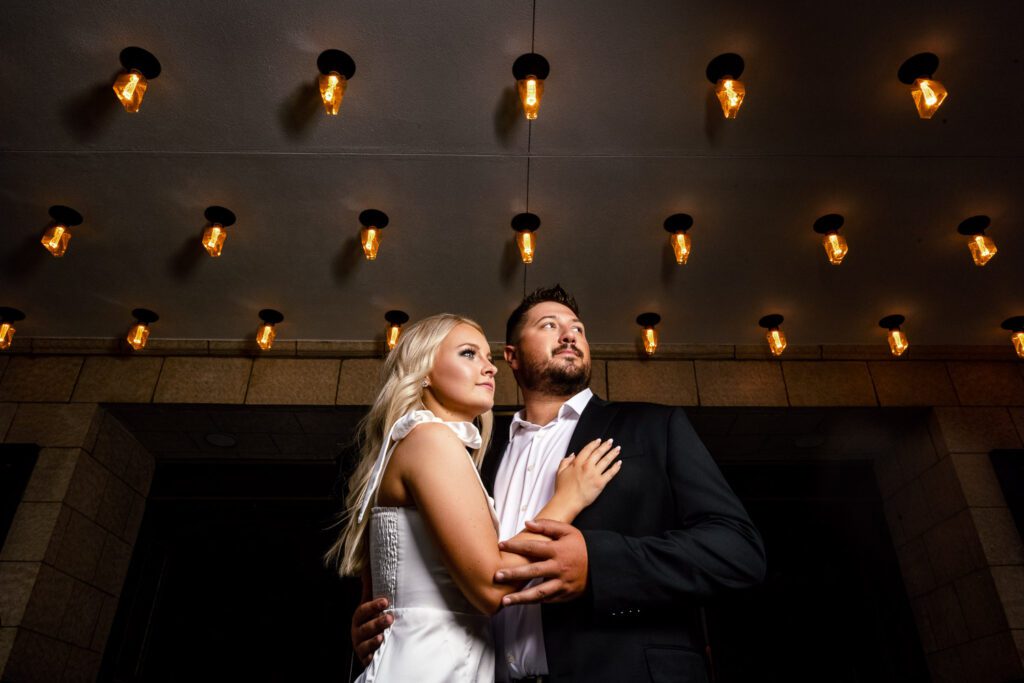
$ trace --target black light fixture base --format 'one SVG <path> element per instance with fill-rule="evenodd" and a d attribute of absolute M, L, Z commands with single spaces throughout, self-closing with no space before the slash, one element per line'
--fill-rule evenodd
<path fill-rule="evenodd" d="M 965 236 L 971 236 L 983 234 L 986 228 L 990 227 L 991 221 L 987 215 L 976 215 L 968 218 L 961 222 L 957 229 L 958 233 Z"/>
<path fill-rule="evenodd" d="M 378 229 L 383 229 L 389 224 L 389 217 L 382 211 L 374 209 L 366 209 L 359 214 L 359 221 L 365 228 L 374 227 Z"/>
<path fill-rule="evenodd" d="M 1003 321 L 1001 325 L 1002 329 L 1014 332 L 1019 332 L 1024 331 L 1024 315 L 1019 316 L 1013 316 Z M 0 309 L 0 319 L 2 319 L 2 309 Z"/>
<path fill-rule="evenodd" d="M 18 309 L 4 306 L 0 308 L 0 323 L 10 323 L 17 322 L 26 318 L 24 313 Z"/>
<path fill-rule="evenodd" d="M 652 312 L 644 312 L 637 316 L 636 320 L 637 324 L 645 328 L 652 328 L 661 322 L 661 317 L 659 314 Z"/>
<path fill-rule="evenodd" d="M 774 329 L 779 327 L 783 323 L 784 317 L 780 314 L 768 314 L 759 319 L 759 326 L 768 329 Z"/>
<path fill-rule="evenodd" d="M 836 233 L 844 225 L 844 219 L 842 215 L 836 214 L 827 214 L 818 218 L 813 225 L 813 230 L 819 234 L 829 234 Z"/>
<path fill-rule="evenodd" d="M 409 321 L 409 315 L 403 311 L 399 310 L 390 310 L 385 313 L 384 317 L 387 322 L 394 325 L 402 325 Z"/>
<path fill-rule="evenodd" d="M 678 213 L 669 216 L 665 220 L 663 226 L 666 231 L 674 234 L 680 232 L 685 232 L 693 226 L 693 218 L 688 214 L 682 213 Z"/>
<path fill-rule="evenodd" d="M 925 52 L 917 54 L 907 59 L 900 67 L 897 74 L 899 80 L 906 85 L 913 85 L 917 78 L 931 78 L 938 67 L 939 63 L 938 57 L 932 53 Z"/>
<path fill-rule="evenodd" d="M 161 72 L 161 65 L 157 58 L 150 52 L 140 47 L 126 47 L 120 53 L 119 58 L 122 65 L 126 70 L 138 70 L 148 81 L 157 78 Z"/>
<path fill-rule="evenodd" d="M 226 227 L 233 225 L 236 221 L 236 215 L 230 210 L 221 206 L 209 206 L 204 212 L 204 216 L 209 222 L 221 225 Z"/>
<path fill-rule="evenodd" d="M 82 224 L 83 218 L 79 212 L 72 208 L 61 205 L 54 205 L 49 208 L 48 212 L 50 216 L 56 223 L 67 226 L 76 226 Z"/>
<path fill-rule="evenodd" d="M 514 216 L 511 221 L 511 227 L 518 232 L 533 232 L 539 229 L 541 222 L 538 216 L 532 213 L 521 213 Z"/>
<path fill-rule="evenodd" d="M 317 59 L 317 67 L 321 74 L 328 75 L 331 71 L 336 72 L 345 77 L 346 80 L 350 80 L 354 75 L 356 67 L 353 59 L 346 53 L 340 50 L 334 49 L 328 49 L 321 53 Z"/>
<path fill-rule="evenodd" d="M 720 80 L 724 78 L 739 79 L 745 67 L 744 61 L 740 55 L 733 53 L 724 53 L 711 60 L 707 66 L 706 71 L 706 76 L 711 83 L 716 84 Z"/>
<path fill-rule="evenodd" d="M 132 316 L 137 322 L 145 324 L 150 324 L 159 320 L 159 315 L 155 312 L 151 310 L 143 308 L 137 308 L 132 310 Z"/>
<path fill-rule="evenodd" d="M 274 309 L 261 309 L 258 313 L 258 317 L 265 323 L 272 325 L 276 325 L 284 320 L 284 316 L 281 312 Z"/>
<path fill-rule="evenodd" d="M 514 63 L 512 68 L 515 79 L 520 80 L 533 76 L 541 80 L 545 80 L 548 76 L 550 72 L 550 66 L 547 60 L 542 55 L 535 53 L 526 53 L 517 58 Z"/>
<path fill-rule="evenodd" d="M 879 320 L 879 327 L 890 330 L 899 328 L 905 321 L 905 316 L 898 314 L 892 314 L 884 317 Z"/>

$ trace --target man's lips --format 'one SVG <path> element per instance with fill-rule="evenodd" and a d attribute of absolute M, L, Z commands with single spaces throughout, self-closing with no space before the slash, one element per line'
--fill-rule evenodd
<path fill-rule="evenodd" d="M 570 355 L 576 357 L 582 357 L 582 353 L 577 349 L 570 347 L 557 350 L 554 354 L 556 356 L 566 355 Z"/>

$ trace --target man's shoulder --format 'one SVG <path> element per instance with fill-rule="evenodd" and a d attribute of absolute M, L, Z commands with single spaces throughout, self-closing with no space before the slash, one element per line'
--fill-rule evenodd
<path fill-rule="evenodd" d="M 623 416 L 661 416 L 670 414 L 679 408 L 668 405 L 649 402 L 629 401 L 605 401 L 601 399 L 598 405 L 603 409 L 613 410 Z"/>

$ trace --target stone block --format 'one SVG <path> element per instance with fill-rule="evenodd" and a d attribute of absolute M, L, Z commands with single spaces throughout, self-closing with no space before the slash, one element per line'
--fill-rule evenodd
<path fill-rule="evenodd" d="M 883 499 L 888 499 L 905 484 L 905 478 L 896 452 L 881 453 L 873 462 L 873 466 L 880 493 Z"/>
<path fill-rule="evenodd" d="M 11 360 L 0 384 L 0 401 L 33 402 L 63 402 L 69 400 L 83 362 L 82 357 L 70 356 L 14 356 Z"/>
<path fill-rule="evenodd" d="M 940 523 L 925 533 L 924 540 L 937 585 L 948 584 L 957 579 L 972 573 L 988 565 L 969 509 L 965 509 L 956 515 Z"/>
<path fill-rule="evenodd" d="M 913 598 L 932 590 L 935 586 L 935 581 L 928 557 L 926 548 L 923 540 L 919 538 L 911 541 L 896 550 L 904 582 L 909 597 Z"/>
<path fill-rule="evenodd" d="M 13 419 L 17 410 L 18 404 L 14 403 L 0 403 L 0 439 L 7 441 L 6 436 L 13 421 Z"/>
<path fill-rule="evenodd" d="M 964 643 L 968 640 L 969 636 L 966 625 L 957 596 L 952 585 L 945 585 L 938 588 L 924 597 L 924 605 L 928 621 L 935 640 L 936 649 L 943 649 Z"/>
<path fill-rule="evenodd" d="M 964 680 L 973 683 L 1003 683 L 1020 680 L 1024 674 L 1020 657 L 1010 630 L 1003 632 L 968 642 L 957 648 L 965 671 L 969 674 Z"/>
<path fill-rule="evenodd" d="M 735 345 L 734 350 L 734 357 L 738 360 L 775 360 L 775 356 L 771 352 L 766 342 L 754 345 Z M 820 360 L 822 356 L 822 347 L 815 345 L 796 345 L 790 344 L 786 347 L 784 356 L 787 361 L 794 360 Z"/>
<path fill-rule="evenodd" d="M 957 475 L 967 504 L 972 507 L 1002 507 L 1006 505 L 1005 498 L 988 454 L 952 453 L 948 458 L 951 462 Z"/>
<path fill-rule="evenodd" d="M 1024 545 L 1018 532 L 1008 508 L 971 508 L 970 512 L 979 537 L 984 554 L 990 565 L 997 565 L 1024 564 Z"/>
<path fill-rule="evenodd" d="M 868 362 L 868 365 L 880 406 L 956 406 L 959 402 L 945 364 L 941 362 L 892 360 Z"/>
<path fill-rule="evenodd" d="M 895 496 L 894 496 L 883 502 L 883 507 L 885 518 L 890 534 L 893 546 L 898 549 L 905 545 L 908 541 L 907 535 L 903 528 L 902 521 Z"/>
<path fill-rule="evenodd" d="M 867 364 L 859 361 L 816 361 L 810 362 L 786 361 L 781 364 L 790 403 L 793 407 L 802 406 L 876 406 L 877 402 Z"/>
<path fill-rule="evenodd" d="M 71 510 L 68 524 L 56 556 L 55 567 L 75 578 L 85 581 L 92 581 L 107 534 L 104 529 L 84 516 Z"/>
<path fill-rule="evenodd" d="M 103 604 L 104 594 L 92 586 L 76 580 L 65 610 L 59 633 L 61 639 L 83 648 L 89 647 L 92 641 L 96 624 Z"/>
<path fill-rule="evenodd" d="M 165 359 L 153 399 L 155 403 L 207 403 L 240 404 L 244 402 L 253 362 L 249 359 L 209 357 L 172 357 Z"/>
<path fill-rule="evenodd" d="M 8 627 L 0 626 L 0 674 L 2 674 L 8 662 L 18 630 L 16 627 Z"/>
<path fill-rule="evenodd" d="M 991 567 L 991 571 L 997 593 L 1003 609 L 1009 628 L 1014 629 L 1024 629 L 1024 565 Z"/>
<path fill-rule="evenodd" d="M 955 648 L 935 652 L 930 652 L 926 657 L 932 683 L 963 683 L 969 679 L 965 673 L 959 651 Z"/>
<path fill-rule="evenodd" d="M 57 639 L 26 629 L 19 629 L 3 674 L 4 680 L 31 683 L 49 683 L 55 681 L 60 681 L 69 658 L 72 646 Z"/>
<path fill-rule="evenodd" d="M 102 501 L 102 496 L 107 484 L 107 480 L 112 476 L 103 466 L 85 452 L 80 452 L 76 462 L 75 468 L 64 503 L 91 519 L 95 519 Z"/>
<path fill-rule="evenodd" d="M 111 476 L 107 478 L 106 486 L 102 494 L 101 501 L 95 521 L 107 530 L 119 536 L 123 535 L 125 527 L 133 500 L 137 494 L 126 484 L 116 477 Z"/>
<path fill-rule="evenodd" d="M 134 544 L 144 516 L 146 500 L 142 495 L 134 495 L 122 537 L 122 539 L 130 544 Z"/>
<path fill-rule="evenodd" d="M 664 361 L 652 360 L 616 360 L 608 361 L 607 371 L 608 399 L 616 401 L 642 401 L 681 406 L 697 406 L 697 389 L 695 373 L 692 361 Z"/>
<path fill-rule="evenodd" d="M 1024 443 L 1024 409 L 1018 408 L 1010 408 L 1009 411 L 1013 422 L 1015 426 L 1020 440 Z"/>
<path fill-rule="evenodd" d="M 345 359 L 341 365 L 336 401 L 337 405 L 372 405 L 379 388 L 383 361 L 375 359 Z"/>
<path fill-rule="evenodd" d="M 7 443 L 34 443 L 42 447 L 80 447 L 88 451 L 92 449 L 99 427 L 101 410 L 95 404 L 67 404 L 21 403 L 18 408 L 6 437 Z"/>
<path fill-rule="evenodd" d="M 948 362 L 947 366 L 962 405 L 1011 406 L 1024 405 L 1024 378 L 1017 369 L 1017 363 L 977 362 Z"/>
<path fill-rule="evenodd" d="M 974 639 L 990 635 L 1007 629 L 1007 620 L 989 568 L 985 568 L 955 581 L 955 588 L 970 638 Z"/>
<path fill-rule="evenodd" d="M 297 352 L 297 342 L 277 339 L 269 350 L 259 349 L 254 336 L 244 340 L 212 340 L 208 341 L 209 355 L 232 356 L 277 357 L 295 357 Z"/>
<path fill-rule="evenodd" d="M 335 400 L 341 364 L 341 360 L 323 359 L 267 359 L 261 358 L 254 361 L 248 392 L 245 398 L 246 404 L 309 405 L 333 405 Z"/>
<path fill-rule="evenodd" d="M 93 584 L 110 595 L 120 595 L 124 580 L 131 560 L 132 546 L 120 540 L 113 535 L 108 535 L 96 571 Z"/>
<path fill-rule="evenodd" d="M 45 554 L 44 561 L 52 566 L 56 563 L 60 548 L 69 523 L 71 515 L 74 510 L 66 504 L 62 504 Z"/>
<path fill-rule="evenodd" d="M 787 406 L 787 397 L 781 369 L 778 362 L 760 361 L 694 361 L 700 406 Z"/>
<path fill-rule="evenodd" d="M 6 540 L 0 552 L 0 561 L 27 561 L 38 562 L 44 559 L 62 507 L 60 503 L 52 502 L 22 502 L 18 506 Z"/>
<path fill-rule="evenodd" d="M 897 429 L 896 442 L 901 468 L 907 480 L 916 479 L 939 461 L 939 457 L 924 419 L 919 424 L 916 420 L 911 424 L 904 423 L 903 427 Z"/>
<path fill-rule="evenodd" d="M 951 460 L 947 456 L 921 475 L 920 480 L 925 499 L 930 515 L 930 525 L 935 524 L 954 515 L 967 507 L 967 503 Z"/>
<path fill-rule="evenodd" d="M 899 519 L 908 541 L 918 537 L 932 526 L 932 517 L 923 490 L 919 481 L 915 480 L 896 493 L 892 499 L 895 511 Z"/>
<path fill-rule="evenodd" d="M 63 501 L 68 491 L 79 455 L 83 450 L 72 448 L 48 448 L 41 450 L 27 486 L 22 497 L 23 501 L 43 502 L 48 501 Z"/>
<path fill-rule="evenodd" d="M 104 652 L 112 625 L 116 615 L 118 604 L 118 598 L 111 596 L 104 596 L 102 605 L 94 631 L 93 639 L 90 648 L 97 652 Z"/>
<path fill-rule="evenodd" d="M 1007 408 L 999 408 L 968 407 L 969 408 L 935 408 L 932 412 L 931 428 L 934 444 L 940 455 L 957 452 L 962 453 L 980 453 L 1002 448 L 1011 449 L 1021 447 L 1021 443 Z"/>
<path fill-rule="evenodd" d="M 91 683 L 97 680 L 103 656 L 98 652 L 78 647 L 73 647 L 64 672 L 62 683 Z"/>
<path fill-rule="evenodd" d="M 23 617 L 22 624 L 29 629 L 52 636 L 58 636 L 64 613 L 76 583 L 73 578 L 45 564 L 42 564 L 33 588 L 31 598 Z"/>
<path fill-rule="evenodd" d="M 31 596 L 41 565 L 37 562 L 0 562 L 0 624 L 9 627 L 20 625 Z"/>
<path fill-rule="evenodd" d="M 97 356 L 86 359 L 71 400 L 75 402 L 114 403 L 148 403 L 152 400 L 164 359 L 157 357 L 109 356 Z"/>

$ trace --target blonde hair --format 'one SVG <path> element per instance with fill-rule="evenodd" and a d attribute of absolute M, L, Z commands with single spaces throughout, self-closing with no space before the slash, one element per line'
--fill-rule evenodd
<path fill-rule="evenodd" d="M 387 355 L 383 368 L 381 388 L 369 412 L 358 426 L 359 462 L 349 481 L 349 490 L 339 524 L 342 528 L 336 541 L 324 556 L 329 567 L 337 567 L 340 575 L 358 575 L 366 563 L 366 530 L 370 515 L 366 515 L 361 522 L 357 520 L 358 508 L 369 485 L 371 470 L 391 426 L 401 417 L 411 411 L 425 408 L 423 400 L 423 381 L 432 369 L 438 349 L 449 333 L 460 324 L 470 325 L 482 333 L 482 329 L 476 322 L 458 315 L 442 313 L 421 320 L 403 330 L 396 347 Z M 492 413 L 488 411 L 476 419 L 482 435 L 482 444 L 472 455 L 475 465 L 480 466 L 490 437 L 493 420 Z"/>

